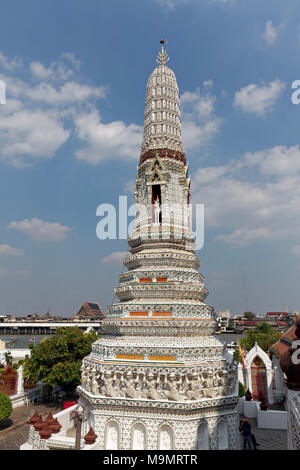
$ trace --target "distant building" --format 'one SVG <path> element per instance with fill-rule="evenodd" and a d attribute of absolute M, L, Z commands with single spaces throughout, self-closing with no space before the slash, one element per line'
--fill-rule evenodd
<path fill-rule="evenodd" d="M 81 307 L 75 316 L 74 319 L 81 319 L 86 320 L 88 319 L 101 320 L 105 318 L 105 316 L 99 304 L 98 303 L 90 302 L 85 302 Z"/>
<path fill-rule="evenodd" d="M 231 314 L 229 310 L 225 310 L 223 311 L 219 311 L 217 315 L 217 318 L 226 318 L 230 319 L 231 318 Z"/>
<path fill-rule="evenodd" d="M 226 311 L 220 311 L 216 314 L 216 318 L 217 326 L 218 331 L 221 331 L 226 332 L 230 327 L 231 314 L 229 310 L 224 310 Z"/>
<path fill-rule="evenodd" d="M 280 318 L 281 317 L 288 317 L 289 315 L 289 313 L 287 312 L 267 312 L 266 317 L 269 319 L 276 320 Z"/>

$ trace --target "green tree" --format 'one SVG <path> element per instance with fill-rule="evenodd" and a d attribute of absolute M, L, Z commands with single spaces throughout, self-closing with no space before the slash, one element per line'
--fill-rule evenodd
<path fill-rule="evenodd" d="M 234 351 L 233 356 L 234 360 L 237 362 L 241 362 L 241 359 L 239 350 L 238 345 L 237 345 Z"/>
<path fill-rule="evenodd" d="M 240 382 L 239 383 L 239 397 L 241 397 L 241 398 L 245 396 L 245 392 L 246 390 L 244 385 Z"/>
<path fill-rule="evenodd" d="M 245 346 L 246 350 L 248 351 L 257 343 L 266 353 L 272 345 L 280 338 L 281 335 L 282 334 L 275 329 L 271 327 L 271 325 L 265 322 L 258 323 L 254 328 L 248 329 L 244 335 L 240 338 L 239 342 L 241 346 Z"/>
<path fill-rule="evenodd" d="M 13 409 L 10 397 L 4 393 L 0 392 L 0 422 L 3 420 L 8 418 L 11 414 Z"/>
<path fill-rule="evenodd" d="M 53 387 L 60 385 L 66 389 L 73 390 L 81 383 L 81 369 L 82 359 L 90 353 L 92 343 L 96 341 L 98 336 L 95 331 L 85 333 L 77 327 L 64 327 L 57 329 L 54 335 L 41 341 L 37 346 L 31 349 L 31 356 L 24 363 L 24 376 L 28 381 L 33 382 L 40 380 Z"/>
<path fill-rule="evenodd" d="M 244 312 L 244 318 L 249 319 L 247 320 L 251 320 L 255 318 L 256 318 L 256 316 L 253 312 L 249 311 L 248 312 Z"/>
<path fill-rule="evenodd" d="M 4 357 L 5 355 L 5 360 L 7 365 L 12 365 L 13 361 L 13 359 L 12 355 L 10 351 L 6 351 L 8 352 L 5 352 Z"/>

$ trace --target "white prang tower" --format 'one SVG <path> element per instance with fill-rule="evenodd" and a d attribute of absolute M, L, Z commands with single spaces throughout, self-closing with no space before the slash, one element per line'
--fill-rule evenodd
<path fill-rule="evenodd" d="M 185 209 L 190 203 L 190 180 L 182 142 L 179 93 L 175 74 L 166 64 L 168 57 L 161 40 L 161 50 L 158 56 L 158 65 L 151 74 L 147 83 L 143 142 L 137 175 L 135 195 L 137 207 L 135 228 L 128 239 L 130 253 L 123 262 L 129 270 L 119 276 L 119 286 L 114 290 L 120 301 L 111 305 L 103 326 L 104 334 L 93 344 L 91 354 L 84 358 L 82 369 L 82 385 L 78 387 L 80 402 L 91 412 L 84 433 L 91 423 L 103 449 L 191 450 L 198 449 L 238 449 L 238 389 L 236 364 L 221 342 L 214 335 L 216 325 L 213 309 L 204 302 L 208 292 L 204 286 L 204 277 L 197 271 L 200 263 L 193 250 L 194 242 Z"/>

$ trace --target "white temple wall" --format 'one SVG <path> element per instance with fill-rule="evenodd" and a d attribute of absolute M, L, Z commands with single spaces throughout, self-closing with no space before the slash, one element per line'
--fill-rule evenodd
<path fill-rule="evenodd" d="M 94 431 L 99 437 L 99 448 L 107 450 L 117 449 L 122 450 L 139 450 L 143 449 L 154 450 L 196 450 L 200 445 L 203 450 L 207 448 L 217 450 L 219 446 L 223 448 L 238 449 L 238 425 L 237 414 L 235 410 L 230 409 L 222 412 L 212 411 L 193 417 L 182 416 L 158 413 L 156 417 L 154 413 L 150 416 L 146 412 L 132 413 L 127 411 L 122 415 L 121 411 L 111 410 L 94 412 Z M 199 426 L 203 432 L 199 435 Z M 220 422 L 225 423 L 219 426 Z"/>

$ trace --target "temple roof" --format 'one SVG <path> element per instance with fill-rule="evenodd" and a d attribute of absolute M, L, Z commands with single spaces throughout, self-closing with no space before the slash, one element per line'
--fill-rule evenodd
<path fill-rule="evenodd" d="M 294 325 L 286 331 L 287 332 L 283 334 L 278 341 L 271 346 L 270 351 L 271 353 L 275 354 L 276 357 L 280 359 L 283 355 L 287 353 L 292 344 L 295 339 L 297 339 L 295 334 L 296 326 L 297 325 Z"/>
<path fill-rule="evenodd" d="M 95 302 L 90 302 L 86 301 L 88 302 L 83 303 L 76 315 L 76 317 L 85 318 L 94 318 L 101 319 L 105 318 L 105 316 L 99 304 Z"/>

